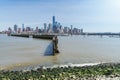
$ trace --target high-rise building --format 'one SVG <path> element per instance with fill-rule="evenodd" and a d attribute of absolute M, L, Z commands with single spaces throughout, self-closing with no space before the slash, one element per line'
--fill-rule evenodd
<path fill-rule="evenodd" d="M 55 24 L 55 16 L 53 16 L 53 27 Z"/>
<path fill-rule="evenodd" d="M 48 33 L 52 33 L 53 32 L 52 29 L 52 24 L 50 22 L 48 25 L 48 30 L 47 31 Z"/>
<path fill-rule="evenodd" d="M 71 25 L 71 30 L 70 32 L 72 35 L 73 31 L 73 25 Z"/>
<path fill-rule="evenodd" d="M 69 27 L 64 27 L 64 33 L 68 33 L 69 31 Z"/>
<path fill-rule="evenodd" d="M 39 32 L 39 28 L 37 26 L 36 28 L 36 33 L 38 33 Z"/>
<path fill-rule="evenodd" d="M 80 32 L 83 33 L 83 29 L 82 28 Z"/>
<path fill-rule="evenodd" d="M 15 23 L 14 28 L 14 30 L 17 34 L 17 29 L 18 27 Z"/>
<path fill-rule="evenodd" d="M 32 31 L 31 30 L 31 28 L 30 27 L 26 27 L 26 32 Z"/>
<path fill-rule="evenodd" d="M 44 23 L 44 32 L 47 32 L 47 25 L 48 24 Z"/>
<path fill-rule="evenodd" d="M 11 27 L 9 27 L 8 30 L 9 33 L 13 32 L 12 31 Z"/>
<path fill-rule="evenodd" d="M 21 33 L 21 28 L 18 28 L 18 33 Z"/>
<path fill-rule="evenodd" d="M 56 25 L 55 16 L 53 16 L 53 32 L 56 32 Z"/>
<path fill-rule="evenodd" d="M 60 33 L 64 33 L 62 25 L 60 27 Z"/>
<path fill-rule="evenodd" d="M 24 24 L 22 24 L 22 31 L 24 32 L 25 31 Z"/>

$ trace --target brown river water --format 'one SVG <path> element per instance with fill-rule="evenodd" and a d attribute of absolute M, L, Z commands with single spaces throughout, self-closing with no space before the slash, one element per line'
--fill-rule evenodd
<path fill-rule="evenodd" d="M 120 38 L 111 38 L 107 36 L 103 36 L 102 38 L 98 36 L 82 36 L 78 35 L 70 36 L 59 36 L 58 39 L 58 46 L 60 53 L 54 56 L 50 55 L 52 54 L 52 43 L 50 40 L 36 39 L 31 38 L 15 37 L 0 34 L 0 70 L 4 69 L 8 69 L 26 66 L 36 65 L 45 66 L 56 65 L 63 64 L 67 64 L 71 63 L 76 64 L 90 63 L 109 62 L 120 62 Z"/>

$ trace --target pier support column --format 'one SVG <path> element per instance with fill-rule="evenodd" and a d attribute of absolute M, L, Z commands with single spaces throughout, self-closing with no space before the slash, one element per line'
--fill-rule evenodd
<path fill-rule="evenodd" d="M 59 53 L 58 46 L 58 40 L 57 36 L 54 36 L 53 39 L 53 55 L 56 55 L 54 54 Z"/>

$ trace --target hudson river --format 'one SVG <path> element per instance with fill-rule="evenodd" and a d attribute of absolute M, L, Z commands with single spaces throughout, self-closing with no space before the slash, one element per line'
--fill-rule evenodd
<path fill-rule="evenodd" d="M 30 38 L 16 37 L 9 36 L 1 34 L 0 35 L 0 70 L 8 68 L 14 68 L 22 66 L 39 65 L 44 65 L 46 66 L 58 64 L 65 64 L 72 63 L 79 64 L 86 63 L 90 63 L 109 62 L 120 62 L 120 38 L 110 38 L 106 36 L 101 37 L 103 38 L 96 36 L 90 36 L 86 37 L 77 35 L 75 36 L 59 36 L 58 39 L 58 47 L 60 52 L 58 55 L 54 56 L 49 55 L 52 51 L 52 45 L 51 41 L 47 40 L 37 39 Z"/>

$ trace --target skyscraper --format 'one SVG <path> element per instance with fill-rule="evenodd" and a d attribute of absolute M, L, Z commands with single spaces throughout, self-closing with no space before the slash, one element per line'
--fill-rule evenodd
<path fill-rule="evenodd" d="M 12 31 L 11 27 L 9 27 L 8 30 L 9 33 L 13 32 Z"/>
<path fill-rule="evenodd" d="M 39 28 L 37 26 L 36 28 L 36 33 L 38 33 L 39 32 Z"/>
<path fill-rule="evenodd" d="M 54 15 L 52 19 L 53 23 L 53 32 L 55 32 L 56 28 L 56 24 L 55 17 Z"/>
<path fill-rule="evenodd" d="M 70 32 L 72 35 L 73 31 L 73 25 L 71 25 L 71 30 Z"/>
<path fill-rule="evenodd" d="M 53 29 L 52 31 L 52 24 L 50 22 L 48 25 L 48 33 L 52 33 Z"/>
<path fill-rule="evenodd" d="M 55 16 L 53 16 L 53 25 L 55 25 Z"/>
<path fill-rule="evenodd" d="M 14 28 L 14 30 L 17 34 L 17 29 L 18 27 L 15 23 Z"/>
<path fill-rule="evenodd" d="M 44 32 L 47 32 L 47 25 L 48 24 L 44 23 Z"/>
<path fill-rule="evenodd" d="M 22 31 L 24 32 L 25 31 L 24 24 L 22 24 Z"/>

